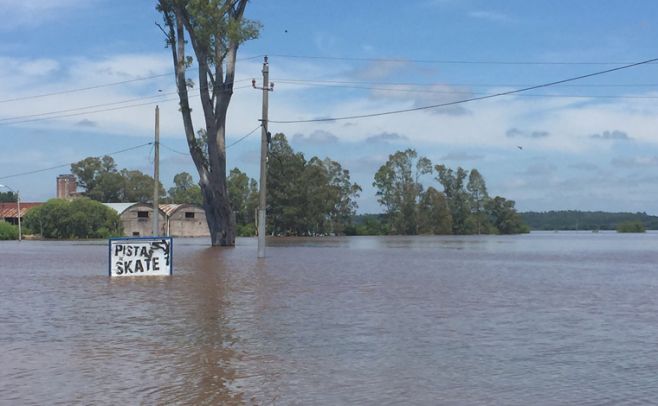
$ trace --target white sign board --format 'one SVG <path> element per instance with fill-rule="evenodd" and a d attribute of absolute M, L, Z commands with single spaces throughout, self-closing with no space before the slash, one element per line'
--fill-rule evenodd
<path fill-rule="evenodd" d="M 129 276 L 163 275 L 167 276 L 172 274 L 172 264 L 173 242 L 172 237 L 141 237 L 137 238 L 114 238 L 109 240 L 109 264 L 110 268 L 109 273 L 110 277 Z"/>

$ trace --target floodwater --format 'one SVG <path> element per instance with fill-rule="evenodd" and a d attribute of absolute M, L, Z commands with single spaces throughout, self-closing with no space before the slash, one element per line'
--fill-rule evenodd
<path fill-rule="evenodd" d="M 435 405 L 559 405 L 648 404 L 658 400 L 658 234 L 558 233 L 513 236 L 431 237 L 367 237 L 270 240 L 266 260 L 257 260 L 254 239 L 238 239 L 236 248 L 209 248 L 205 240 L 179 239 L 174 240 L 174 277 L 111 278 L 107 277 L 107 242 L 0 242 L 0 404 L 124 404 Z"/>

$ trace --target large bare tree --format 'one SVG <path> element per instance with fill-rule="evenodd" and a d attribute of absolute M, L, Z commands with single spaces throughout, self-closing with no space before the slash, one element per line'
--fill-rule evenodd
<path fill-rule="evenodd" d="M 225 136 L 227 111 L 233 91 L 237 50 L 241 43 L 257 37 L 260 25 L 243 17 L 247 0 L 159 0 L 157 8 L 163 16 L 164 24 L 162 28 L 172 52 L 176 81 L 185 133 L 191 155 L 199 175 L 205 211 L 213 245 L 235 245 L 235 226 L 228 197 L 226 177 L 226 151 Z M 193 81 L 187 77 L 186 72 L 194 63 L 194 58 L 185 54 L 191 44 L 198 68 L 198 86 L 205 127 L 195 131 L 191 113 L 188 90 L 194 86 Z"/>

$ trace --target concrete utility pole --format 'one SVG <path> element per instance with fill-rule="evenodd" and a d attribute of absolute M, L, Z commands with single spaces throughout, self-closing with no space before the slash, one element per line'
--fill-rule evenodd
<path fill-rule="evenodd" d="M 262 106 L 262 114 L 261 125 L 262 129 L 261 136 L 260 180 L 259 183 L 260 188 L 259 195 L 258 226 L 258 250 L 257 257 L 261 258 L 265 257 L 266 209 L 266 189 L 267 167 L 267 157 L 269 140 L 268 125 L 268 96 L 270 91 L 273 91 L 273 84 L 269 82 L 269 72 L 268 57 L 265 55 L 263 65 L 263 86 L 257 88 L 255 78 L 252 82 L 252 86 L 256 89 L 260 89 L 263 91 Z"/>
<path fill-rule="evenodd" d="M 159 236 L 159 164 L 159 106 L 156 106 L 155 113 L 155 131 L 154 154 L 154 183 L 153 206 L 153 233 L 152 231 L 153 236 Z"/>

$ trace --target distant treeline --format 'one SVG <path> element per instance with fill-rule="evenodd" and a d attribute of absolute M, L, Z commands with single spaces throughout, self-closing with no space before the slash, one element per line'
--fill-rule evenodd
<path fill-rule="evenodd" d="M 615 230 L 620 224 L 625 223 L 638 222 L 644 225 L 645 228 L 654 230 L 658 229 L 658 216 L 654 216 L 643 213 L 615 213 L 598 211 L 592 212 L 584 211 L 569 210 L 565 211 L 531 212 L 520 213 L 523 220 L 532 230 Z"/>

